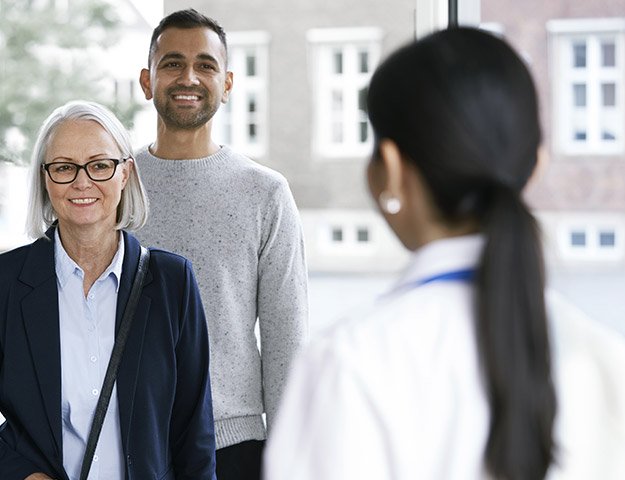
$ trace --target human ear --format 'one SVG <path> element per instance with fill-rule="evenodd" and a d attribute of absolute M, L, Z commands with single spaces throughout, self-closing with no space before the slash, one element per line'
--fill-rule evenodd
<path fill-rule="evenodd" d="M 382 139 L 379 146 L 380 159 L 384 170 L 384 177 L 382 186 L 382 190 L 377 199 L 381 209 L 387 213 L 392 214 L 398 213 L 401 208 L 404 197 L 403 184 L 404 186 L 404 171 L 405 167 L 400 150 L 395 142 L 389 139 Z"/>
<path fill-rule="evenodd" d="M 146 100 L 151 100 L 153 97 L 151 90 L 150 70 L 143 68 L 140 73 L 140 85 L 144 93 Z"/>
<path fill-rule="evenodd" d="M 132 170 L 134 167 L 134 161 L 132 158 L 128 158 L 130 159 L 127 159 L 123 166 L 125 167 L 122 170 L 122 190 L 126 186 Z"/>
<path fill-rule="evenodd" d="M 225 86 L 223 94 L 222 93 L 221 103 L 227 103 L 231 91 L 233 87 L 233 72 L 229 71 L 227 71 L 225 77 Z"/>

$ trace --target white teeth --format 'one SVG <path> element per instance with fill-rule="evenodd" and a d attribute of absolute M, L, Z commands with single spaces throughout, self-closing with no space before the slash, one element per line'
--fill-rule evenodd
<path fill-rule="evenodd" d="M 82 198 L 80 199 L 73 199 L 69 200 L 73 203 L 78 204 L 87 204 L 95 202 L 97 200 L 94 198 Z"/>
<path fill-rule="evenodd" d="M 199 98 L 198 96 L 192 95 L 175 95 L 174 98 L 178 100 L 198 100 Z"/>

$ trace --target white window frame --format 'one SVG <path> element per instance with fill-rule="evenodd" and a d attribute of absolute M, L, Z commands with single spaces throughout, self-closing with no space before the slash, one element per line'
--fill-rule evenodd
<path fill-rule="evenodd" d="M 435 31 L 447 28 L 449 16 L 449 2 L 438 0 L 415 0 L 414 16 L 415 34 L 415 38 L 421 38 L 426 35 Z M 458 24 L 468 26 L 478 26 L 480 22 L 481 12 L 481 0 L 457 0 L 458 13 Z"/>
<path fill-rule="evenodd" d="M 625 150 L 625 18 L 612 18 L 610 19 L 578 19 L 554 20 L 547 22 L 550 50 L 550 68 L 552 72 L 553 124 L 554 147 L 557 151 L 566 155 L 619 155 Z M 615 67 L 601 67 L 601 42 L 605 39 L 615 39 Z M 575 68 L 572 61 L 573 43 L 582 41 L 586 43 L 586 68 Z M 601 85 L 606 82 L 614 83 L 616 87 L 616 103 L 614 107 L 602 107 L 602 98 Z M 586 107 L 574 107 L 574 84 L 586 84 Z M 575 140 L 574 133 L 577 122 L 585 124 L 586 140 Z M 614 128 L 615 140 L 602 139 L 603 127 L 607 123 Z"/>
<path fill-rule="evenodd" d="M 565 260 L 573 260 L 589 262 L 611 262 L 621 260 L 625 257 L 625 223 L 602 218 L 585 217 L 575 220 L 564 222 L 559 226 L 558 233 L 558 242 L 561 254 Z M 614 232 L 615 242 L 613 246 L 600 246 L 600 234 L 604 232 Z M 585 245 L 581 246 L 573 246 L 571 242 L 573 232 L 585 232 Z"/>
<path fill-rule="evenodd" d="M 357 27 L 359 28 L 319 29 L 312 29 L 307 32 L 307 39 L 310 49 L 313 101 L 312 144 L 314 158 L 328 159 L 365 157 L 371 154 L 373 133 L 365 113 L 359 108 L 359 92 L 367 87 L 372 74 L 380 60 L 381 50 L 382 30 L 376 27 Z M 341 74 L 332 73 L 333 55 L 337 52 L 341 52 L 343 69 Z M 368 72 L 359 72 L 359 54 L 364 51 L 368 55 Z M 333 137 L 333 125 L 341 125 L 342 135 L 340 141 Z M 365 142 L 360 140 L 362 122 L 366 122 L 367 133 Z M 335 98 L 341 98 L 341 109 L 333 109 L 333 97 L 336 93 Z"/>
<path fill-rule="evenodd" d="M 269 138 L 268 71 L 269 65 L 268 60 L 270 36 L 268 32 L 261 31 L 228 32 L 228 70 L 233 71 L 233 87 L 227 104 L 221 106 L 213 124 L 213 133 L 218 142 L 227 144 L 236 150 L 253 158 L 264 157 L 267 153 Z M 255 59 L 255 75 L 251 76 L 247 75 L 247 58 L 251 53 Z M 256 141 L 252 141 L 249 130 L 252 123 L 256 129 Z M 249 100 L 253 95 L 255 102 L 255 112 L 249 112 Z"/>
<path fill-rule="evenodd" d="M 376 235 L 374 226 L 365 221 L 355 219 L 342 221 L 337 219 L 337 221 L 329 221 L 319 226 L 317 233 L 317 240 L 321 253 L 332 255 L 337 255 L 358 256 L 372 252 L 375 247 L 375 237 Z M 366 230 L 368 235 L 368 241 L 359 241 L 358 236 L 359 230 Z M 334 230 L 340 230 L 342 236 L 341 240 L 334 240 Z"/>

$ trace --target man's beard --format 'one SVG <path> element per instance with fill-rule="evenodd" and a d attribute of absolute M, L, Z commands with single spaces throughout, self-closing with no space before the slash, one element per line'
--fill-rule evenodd
<path fill-rule="evenodd" d="M 192 130 L 202 126 L 212 119 L 218 108 L 218 103 L 213 104 L 209 92 L 205 89 L 197 89 L 189 90 L 187 87 L 183 92 L 180 88 L 168 90 L 165 95 L 164 100 L 154 97 L 154 104 L 158 114 L 167 126 L 179 129 L 185 129 Z M 183 108 L 177 108 L 172 104 L 171 97 L 177 93 L 191 93 L 196 94 L 201 97 L 201 104 L 199 109 L 191 108 L 187 110 Z"/>

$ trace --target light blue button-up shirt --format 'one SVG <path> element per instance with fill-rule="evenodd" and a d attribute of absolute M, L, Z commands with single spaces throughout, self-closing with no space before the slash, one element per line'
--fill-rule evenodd
<path fill-rule="evenodd" d="M 92 420 L 114 343 L 117 298 L 124 254 L 123 235 L 119 235 L 118 249 L 110 265 L 93 285 L 85 298 L 83 286 L 84 272 L 67 254 L 61 243 L 57 229 L 55 233 L 55 264 L 58 288 L 62 379 L 62 417 L 63 465 L 71 480 L 78 480 Z M 116 387 L 115 385 L 111 398 L 89 475 L 88 480 L 115 480 L 124 478 L 124 464 Z"/>

